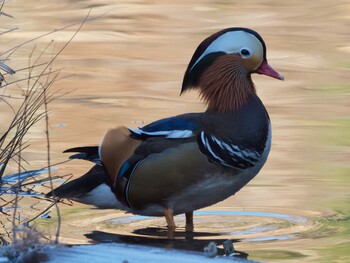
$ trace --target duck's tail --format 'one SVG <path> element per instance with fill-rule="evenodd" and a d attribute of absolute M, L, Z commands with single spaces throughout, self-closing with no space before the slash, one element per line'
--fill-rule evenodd
<path fill-rule="evenodd" d="M 75 153 L 68 158 L 71 159 L 80 159 L 89 161 L 93 162 L 97 164 L 101 164 L 101 160 L 99 154 L 99 147 L 97 146 L 86 146 L 82 147 L 76 147 L 65 150 L 64 153 Z"/>
<path fill-rule="evenodd" d="M 86 204 L 93 205 L 99 208 L 122 208 L 122 206 L 111 189 L 111 182 L 103 166 L 99 165 L 94 165 L 88 172 L 82 176 L 76 179 L 62 185 L 50 192 L 44 196 L 48 198 L 52 197 L 63 198 L 71 199 L 78 202 Z"/>

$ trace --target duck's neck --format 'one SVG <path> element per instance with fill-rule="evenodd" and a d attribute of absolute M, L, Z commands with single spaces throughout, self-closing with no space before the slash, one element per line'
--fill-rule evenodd
<path fill-rule="evenodd" d="M 225 113 L 235 111 L 245 105 L 250 97 L 256 93 L 255 88 L 250 75 L 237 58 L 237 55 L 225 55 L 220 57 L 210 66 L 205 70 L 199 80 L 199 85 L 200 95 L 208 105 L 207 111 Z"/>

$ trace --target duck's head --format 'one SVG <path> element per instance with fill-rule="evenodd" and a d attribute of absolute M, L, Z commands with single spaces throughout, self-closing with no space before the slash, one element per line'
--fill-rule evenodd
<path fill-rule="evenodd" d="M 189 89 L 198 88 L 202 97 L 208 104 L 208 110 L 223 112 L 233 111 L 242 106 L 255 91 L 251 78 L 252 73 L 263 74 L 277 79 L 284 80 L 284 77 L 270 66 L 267 61 L 266 54 L 266 46 L 263 40 L 259 34 L 251 29 L 243 28 L 227 28 L 216 33 L 203 40 L 196 50 L 188 66 L 184 76 L 181 93 Z"/>

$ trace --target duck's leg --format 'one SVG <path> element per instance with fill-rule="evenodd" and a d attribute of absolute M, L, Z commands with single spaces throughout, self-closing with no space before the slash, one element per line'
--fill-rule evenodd
<path fill-rule="evenodd" d="M 174 213 L 172 209 L 165 208 L 164 210 L 164 214 L 167 224 L 168 230 L 175 230 L 176 226 L 174 220 Z"/>
<path fill-rule="evenodd" d="M 185 229 L 187 231 L 193 231 L 194 227 L 193 220 L 193 211 L 185 213 L 186 220 L 186 224 Z"/>

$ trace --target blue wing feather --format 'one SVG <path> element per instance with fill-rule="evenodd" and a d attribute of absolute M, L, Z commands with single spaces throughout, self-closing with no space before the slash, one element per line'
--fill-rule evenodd
<path fill-rule="evenodd" d="M 190 120 L 182 115 L 178 116 L 170 117 L 168 118 L 159 120 L 145 126 L 140 129 L 146 132 L 166 131 L 175 130 L 195 130 L 197 127 L 196 123 L 192 120 Z"/>
<path fill-rule="evenodd" d="M 138 129 L 129 129 L 132 137 L 137 138 L 157 137 L 176 138 L 186 138 L 193 137 L 195 132 L 198 128 L 198 124 L 196 123 L 194 118 L 188 118 L 191 116 L 187 114 L 185 115 L 181 115 L 167 118 L 156 121 Z"/>

